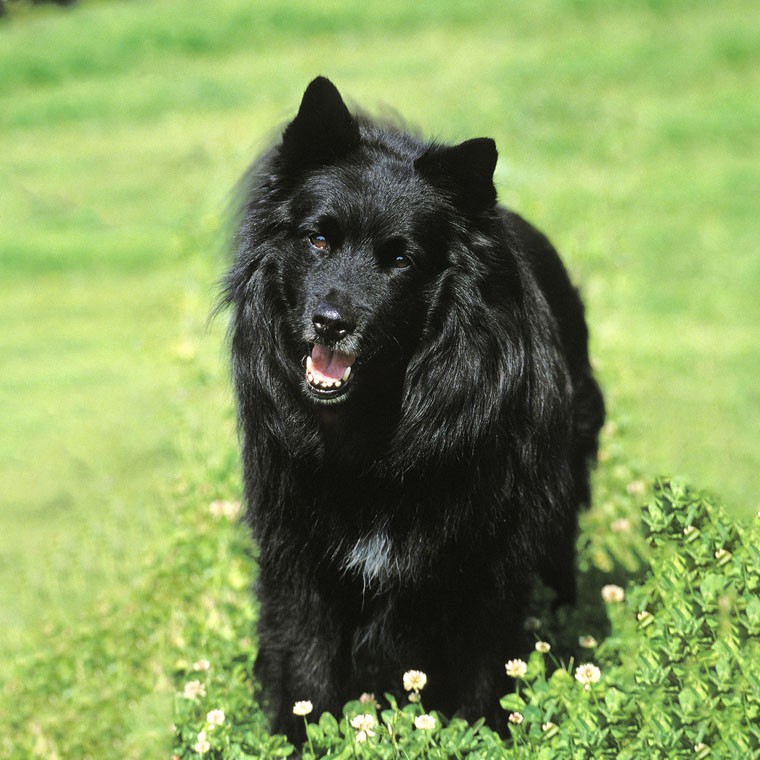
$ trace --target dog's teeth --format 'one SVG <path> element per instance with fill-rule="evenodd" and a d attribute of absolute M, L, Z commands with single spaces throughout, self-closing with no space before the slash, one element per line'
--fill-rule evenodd
<path fill-rule="evenodd" d="M 312 360 L 311 356 L 307 356 L 305 366 L 308 374 L 309 373 L 310 374 L 312 370 Z"/>
<path fill-rule="evenodd" d="M 333 387 L 338 388 L 340 388 L 342 384 L 342 382 L 341 380 L 337 380 L 333 382 Z"/>
<path fill-rule="evenodd" d="M 307 378 L 310 383 L 313 383 L 314 379 L 313 375 L 311 372 L 307 372 Z"/>
<path fill-rule="evenodd" d="M 349 379 L 351 372 L 351 366 L 348 366 L 345 370 L 342 377 L 342 381 L 345 382 Z"/>

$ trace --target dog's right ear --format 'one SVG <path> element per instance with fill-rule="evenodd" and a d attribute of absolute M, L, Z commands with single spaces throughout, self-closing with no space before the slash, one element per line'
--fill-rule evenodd
<path fill-rule="evenodd" d="M 338 91 L 331 81 L 321 76 L 313 80 L 306 89 L 297 115 L 284 130 L 280 152 L 285 161 L 295 168 L 306 168 L 331 162 L 343 155 L 359 144 L 360 137 L 358 124 L 347 108 Z"/>
<path fill-rule="evenodd" d="M 496 192 L 493 181 L 493 177 L 498 155 L 494 141 L 489 138 L 474 138 L 452 147 L 431 147 L 413 163 L 415 168 L 434 185 L 444 191 L 463 209 L 475 212 L 479 212 L 493 206 L 496 200 Z"/>

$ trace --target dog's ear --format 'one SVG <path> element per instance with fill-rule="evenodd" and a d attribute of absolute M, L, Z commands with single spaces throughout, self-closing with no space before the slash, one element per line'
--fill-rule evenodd
<path fill-rule="evenodd" d="M 306 89 L 297 115 L 288 125 L 283 133 L 281 153 L 292 165 L 303 168 L 331 162 L 358 145 L 360 138 L 358 124 L 347 108 L 337 89 L 329 79 L 320 76 L 313 80 Z"/>
<path fill-rule="evenodd" d="M 415 161 L 415 169 L 427 180 L 450 196 L 457 206 L 464 210 L 477 213 L 493 206 L 496 200 L 496 192 L 493 182 L 493 176 L 498 156 L 495 142 L 489 138 L 475 138 L 452 147 L 432 147 Z"/>

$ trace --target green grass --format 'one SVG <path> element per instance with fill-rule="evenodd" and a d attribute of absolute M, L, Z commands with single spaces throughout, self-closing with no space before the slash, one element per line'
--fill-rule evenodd
<path fill-rule="evenodd" d="M 757 191 L 760 172 L 760 16 L 751 0 L 600 3 L 552 0 L 506 6 L 493 0 L 429 3 L 369 0 L 363 3 L 211 0 L 152 2 L 82 1 L 74 9 L 11 7 L 0 23 L 0 381 L 0 636 L 0 682 L 28 678 L 27 654 L 48 647 L 52 630 L 65 631 L 58 648 L 75 647 L 81 622 L 114 636 L 133 627 L 101 619 L 105 610 L 129 609 L 149 575 L 144 567 L 173 562 L 176 533 L 187 529 L 189 492 L 197 509 L 213 497 L 237 495 L 236 447 L 223 346 L 223 321 L 206 324 L 223 263 L 216 234 L 232 184 L 278 123 L 293 113 L 305 84 L 317 73 L 328 74 L 350 96 L 371 110 L 391 106 L 424 131 L 448 140 L 491 134 L 501 148 L 497 179 L 502 200 L 525 214 L 553 237 L 585 293 L 594 351 L 613 417 L 622 428 L 622 462 L 645 474 L 680 473 L 722 495 L 734 516 L 747 517 L 760 507 L 760 392 L 760 320 Z M 113 717 L 114 735 L 137 758 L 156 734 L 116 718 L 119 697 L 138 705 L 170 660 L 168 636 L 155 630 L 152 656 L 131 662 L 100 723 Z M 58 679 L 37 664 L 41 684 L 24 711 L 43 727 L 50 718 L 49 695 L 58 693 Z M 159 627 L 172 597 L 168 591 L 149 603 L 156 606 L 134 620 Z M 187 565 L 178 561 L 168 589 L 187 583 Z M 74 714 L 89 690 L 80 682 L 69 705 Z M 134 715 L 157 713 L 150 701 Z"/>

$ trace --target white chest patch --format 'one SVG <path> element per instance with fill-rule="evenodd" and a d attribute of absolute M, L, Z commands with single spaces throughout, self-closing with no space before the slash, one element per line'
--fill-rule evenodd
<path fill-rule="evenodd" d="M 391 574 L 398 571 L 398 562 L 393 556 L 393 543 L 384 530 L 378 530 L 358 540 L 345 559 L 345 570 L 362 575 L 366 587 L 380 585 L 389 578 Z"/>

